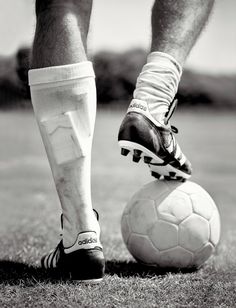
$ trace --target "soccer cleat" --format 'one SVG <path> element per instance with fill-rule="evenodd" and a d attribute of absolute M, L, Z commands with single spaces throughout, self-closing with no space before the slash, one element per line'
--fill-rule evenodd
<path fill-rule="evenodd" d="M 133 99 L 130 105 L 127 113 L 121 125 L 118 136 L 118 142 L 121 149 L 121 154 L 125 156 L 130 153 L 133 157 L 133 162 L 139 162 L 141 158 L 149 165 L 152 174 L 156 179 L 175 180 L 183 181 L 190 178 L 192 171 L 191 164 L 182 152 L 178 144 L 174 135 L 178 130 L 169 124 L 169 120 L 173 113 L 176 106 L 176 101 L 173 101 L 167 113 L 165 114 L 164 123 L 159 122 L 153 118 L 148 109 L 147 103 L 141 100 Z"/>
<path fill-rule="evenodd" d="M 95 231 L 87 231 L 79 233 L 75 242 L 71 247 L 63 247 L 63 241 L 61 240 L 55 249 L 50 252 L 41 259 L 41 264 L 44 269 L 47 269 L 60 274 L 65 275 L 74 280 L 78 280 L 82 282 L 95 283 L 102 281 L 104 275 L 105 267 L 105 261 L 102 246 L 97 235 Z"/>

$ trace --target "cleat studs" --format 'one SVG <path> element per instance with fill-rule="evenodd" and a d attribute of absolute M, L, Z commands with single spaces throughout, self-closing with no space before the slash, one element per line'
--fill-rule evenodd
<path fill-rule="evenodd" d="M 142 151 L 135 149 L 133 152 L 134 156 L 140 157 L 142 153 Z"/>
<path fill-rule="evenodd" d="M 140 161 L 141 157 L 142 151 L 135 149 L 133 152 L 133 161 L 137 163 Z"/>
<path fill-rule="evenodd" d="M 128 149 L 122 148 L 121 151 L 121 155 L 126 156 L 128 155 L 130 151 Z"/>
<path fill-rule="evenodd" d="M 161 175 L 157 173 L 152 171 L 151 174 L 151 175 L 157 179 L 160 179 L 161 177 Z"/>
<path fill-rule="evenodd" d="M 169 176 L 171 177 L 175 177 L 176 175 L 176 172 L 169 172 Z M 177 178 L 178 177 L 176 177 L 176 178 Z"/>
<path fill-rule="evenodd" d="M 173 178 L 172 180 L 170 176 L 164 176 L 164 180 L 169 181 L 173 180 Z"/>
<path fill-rule="evenodd" d="M 137 156 L 133 155 L 133 162 L 139 163 L 138 162 L 140 161 L 141 157 L 142 156 Z"/>
<path fill-rule="evenodd" d="M 186 180 L 186 179 L 180 176 L 176 176 L 176 180 L 181 182 L 185 182 Z"/>
<path fill-rule="evenodd" d="M 147 156 L 144 156 L 144 163 L 150 164 L 149 163 L 151 162 L 152 158 Z"/>

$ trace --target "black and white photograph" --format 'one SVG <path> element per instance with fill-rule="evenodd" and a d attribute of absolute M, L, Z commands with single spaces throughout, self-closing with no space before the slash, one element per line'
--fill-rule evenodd
<path fill-rule="evenodd" d="M 236 0 L 0 0 L 0 270 L 0 308 L 44 307 L 49 308 L 147 308 L 151 307 L 168 308 L 236 307 L 236 16 Z"/>

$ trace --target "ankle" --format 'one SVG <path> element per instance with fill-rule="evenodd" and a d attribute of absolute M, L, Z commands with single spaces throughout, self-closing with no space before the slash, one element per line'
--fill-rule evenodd
<path fill-rule="evenodd" d="M 84 232 L 95 232 L 99 240 L 100 234 L 100 227 L 96 217 L 93 211 L 90 212 L 88 211 L 85 213 L 80 212 L 80 215 L 74 215 L 70 216 L 64 215 L 63 218 L 63 243 L 65 247 L 68 247 L 74 244 L 76 240 L 79 233 Z"/>
<path fill-rule="evenodd" d="M 147 104 L 147 108 L 152 116 L 158 121 L 163 121 L 163 116 L 168 111 L 171 104 L 177 92 L 178 87 L 182 72 L 181 65 L 170 55 L 160 52 L 153 52 L 148 56 L 147 63 L 143 68 L 137 80 L 137 84 L 134 93 L 134 99 L 136 100 L 145 101 Z"/>

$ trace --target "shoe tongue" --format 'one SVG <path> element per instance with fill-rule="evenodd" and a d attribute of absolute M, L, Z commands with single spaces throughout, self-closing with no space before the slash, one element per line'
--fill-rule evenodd
<path fill-rule="evenodd" d="M 65 253 L 70 253 L 77 250 L 82 249 L 92 249 L 97 246 L 101 247 L 97 234 L 95 231 L 85 231 L 87 232 L 82 232 L 78 234 L 77 238 L 73 246 L 69 247 L 64 249 Z"/>

